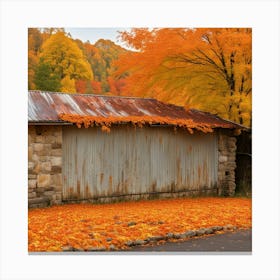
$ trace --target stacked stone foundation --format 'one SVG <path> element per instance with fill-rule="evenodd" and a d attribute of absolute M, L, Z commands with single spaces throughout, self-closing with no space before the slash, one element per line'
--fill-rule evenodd
<path fill-rule="evenodd" d="M 35 126 L 30 125 L 28 128 L 28 202 L 29 208 L 43 207 L 60 204 L 62 199 L 62 126 L 43 126 L 39 125 Z"/>
<path fill-rule="evenodd" d="M 218 135 L 218 194 L 221 196 L 233 196 L 235 193 L 236 184 L 235 183 L 235 179 L 236 157 L 236 137 L 232 136 L 229 132 L 219 132 Z"/>

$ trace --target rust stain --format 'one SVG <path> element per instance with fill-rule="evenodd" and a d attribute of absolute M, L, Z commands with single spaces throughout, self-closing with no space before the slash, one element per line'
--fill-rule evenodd
<path fill-rule="evenodd" d="M 78 169 L 78 163 L 77 165 L 78 160 L 77 156 L 77 152 L 75 152 L 75 171 L 77 175 Z M 77 138 L 76 141 L 77 143 Z M 77 146 L 77 145 L 76 144 L 76 146 Z"/>
<path fill-rule="evenodd" d="M 77 181 L 77 194 L 79 199 L 80 197 L 80 187 L 81 189 L 80 185 L 80 181 Z"/>
<path fill-rule="evenodd" d="M 156 192 L 157 183 L 155 180 L 152 184 L 151 189 L 152 192 Z"/>
<path fill-rule="evenodd" d="M 77 195 L 74 191 L 73 187 L 70 187 L 69 190 L 69 198 L 73 199 L 77 199 Z"/>
<path fill-rule="evenodd" d="M 186 177 L 186 182 L 188 188 L 190 185 L 190 180 L 189 175 L 188 173 Z"/>
<path fill-rule="evenodd" d="M 120 193 L 121 185 L 123 184 L 119 183 L 118 183 L 115 190 L 112 194 L 115 195 L 119 195 Z"/>
<path fill-rule="evenodd" d="M 116 187 L 115 192 L 116 195 L 118 195 L 122 194 L 122 184 L 123 183 L 119 182 Z"/>
<path fill-rule="evenodd" d="M 176 164 L 177 172 L 177 179 L 176 177 L 177 181 L 177 186 L 179 190 L 182 184 L 182 173 L 181 166 L 181 162 L 180 158 L 177 158 L 177 162 L 176 160 L 177 166 Z"/>
<path fill-rule="evenodd" d="M 207 163 L 205 160 L 203 163 L 203 175 L 204 181 L 207 181 L 209 176 L 208 177 L 208 172 Z"/>
<path fill-rule="evenodd" d="M 90 198 L 91 197 L 88 184 L 87 183 L 85 190 L 85 196 L 86 198 Z"/>
<path fill-rule="evenodd" d="M 198 176 L 200 179 L 201 175 L 201 168 L 199 164 L 198 169 Z"/>
<path fill-rule="evenodd" d="M 102 185 L 104 177 L 104 173 L 101 173 L 100 176 L 100 184 Z"/>
<path fill-rule="evenodd" d="M 82 172 L 83 176 L 85 176 L 85 167 L 86 163 L 84 159 L 83 161 Z"/>
<path fill-rule="evenodd" d="M 125 180 L 121 180 L 119 184 L 118 185 L 118 189 L 122 189 L 121 190 L 123 194 L 128 193 L 129 193 L 128 185 L 128 181 L 126 178 Z"/>
<path fill-rule="evenodd" d="M 175 192 L 176 189 L 175 184 L 173 181 L 171 184 L 171 192 Z"/>
<path fill-rule="evenodd" d="M 112 194 L 112 193 L 113 179 L 111 175 L 109 177 L 109 184 L 108 193 L 109 195 Z"/>

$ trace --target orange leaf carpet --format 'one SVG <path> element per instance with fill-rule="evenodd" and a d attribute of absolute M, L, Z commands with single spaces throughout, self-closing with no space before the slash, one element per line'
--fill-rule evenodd
<path fill-rule="evenodd" d="M 243 198 L 182 198 L 176 199 L 125 202 L 110 204 L 76 204 L 57 206 L 40 209 L 30 209 L 28 215 L 28 248 L 29 252 L 51 252 L 62 251 L 63 247 L 69 246 L 83 250 L 87 250 L 90 248 L 103 248 L 107 251 L 113 246 L 116 250 L 127 249 L 126 243 L 135 240 L 144 240 L 152 236 L 166 235 L 168 233 L 181 233 L 188 230 L 193 230 L 215 226 L 225 226 L 229 224 L 238 228 L 249 228 L 252 226 L 251 221 L 251 199 Z"/>

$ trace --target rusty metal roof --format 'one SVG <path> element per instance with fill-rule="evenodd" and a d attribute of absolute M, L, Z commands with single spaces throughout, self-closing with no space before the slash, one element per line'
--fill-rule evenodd
<path fill-rule="evenodd" d="M 57 122 L 64 123 L 58 116 L 60 114 L 71 114 L 83 116 L 114 117 L 144 116 L 163 117 L 167 117 L 173 119 L 184 119 L 191 120 L 198 123 L 204 123 L 214 127 L 233 128 L 241 128 L 241 126 L 229 121 L 222 119 L 215 115 L 197 110 L 191 109 L 187 111 L 182 107 L 161 102 L 155 99 L 146 98 L 98 95 L 90 94 L 71 94 L 51 92 L 41 91 L 28 91 L 28 121 L 34 123 L 44 122 L 49 123 Z"/>

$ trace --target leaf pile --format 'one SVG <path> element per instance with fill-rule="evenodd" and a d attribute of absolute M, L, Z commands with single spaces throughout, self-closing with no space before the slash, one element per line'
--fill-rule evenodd
<path fill-rule="evenodd" d="M 181 233 L 188 230 L 193 230 L 215 226 L 224 226 L 230 224 L 239 228 L 251 228 L 251 199 L 239 198 L 183 198 L 177 199 L 129 202 L 96 205 L 92 204 L 75 204 L 59 206 L 55 206 L 48 208 L 29 210 L 28 231 L 28 248 L 29 252 L 51 251 L 49 252 L 61 251 L 63 247 L 68 246 L 84 250 L 91 248 L 102 248 L 109 249 L 112 245 L 117 249 L 127 249 L 125 243 L 135 240 L 142 240 L 154 236 L 165 235 L 170 232 L 175 233 Z"/>

